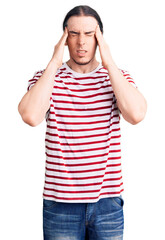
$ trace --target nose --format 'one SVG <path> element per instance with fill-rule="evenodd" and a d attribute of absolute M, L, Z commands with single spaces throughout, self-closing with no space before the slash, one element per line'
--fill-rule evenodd
<path fill-rule="evenodd" d="M 82 34 L 80 34 L 78 38 L 78 43 L 81 47 L 81 45 L 85 45 L 85 36 Z"/>

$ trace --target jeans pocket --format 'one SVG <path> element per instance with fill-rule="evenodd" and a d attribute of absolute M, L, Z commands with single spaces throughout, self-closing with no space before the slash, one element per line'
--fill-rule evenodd
<path fill-rule="evenodd" d="M 53 200 L 49 200 L 43 199 L 43 209 L 46 210 L 53 208 L 57 203 L 55 203 L 57 202 Z"/>
<path fill-rule="evenodd" d="M 124 204 L 124 201 L 122 197 L 120 196 L 118 197 L 113 197 L 112 199 L 116 206 L 118 207 L 123 208 Z"/>

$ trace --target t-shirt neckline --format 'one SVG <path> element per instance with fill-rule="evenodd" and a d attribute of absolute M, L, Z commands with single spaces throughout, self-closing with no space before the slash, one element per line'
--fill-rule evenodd
<path fill-rule="evenodd" d="M 101 65 L 101 63 L 99 63 L 99 64 L 93 71 L 86 73 L 79 73 L 71 69 L 65 61 L 64 63 L 64 67 L 75 76 L 84 77 L 92 75 L 94 73 L 100 69 Z"/>

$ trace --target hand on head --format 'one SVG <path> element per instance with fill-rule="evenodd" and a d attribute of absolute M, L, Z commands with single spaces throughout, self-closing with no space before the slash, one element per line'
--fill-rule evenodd
<path fill-rule="evenodd" d="M 105 40 L 98 24 L 96 28 L 95 34 L 99 48 L 100 54 L 102 61 L 102 65 L 106 68 L 108 68 L 108 65 L 112 63 L 113 59 L 112 61 L 112 58 L 109 47 Z"/>
<path fill-rule="evenodd" d="M 64 52 L 64 48 L 67 44 L 67 42 L 68 32 L 67 27 L 65 27 L 65 29 L 61 38 L 57 44 L 56 44 L 54 48 L 54 52 L 52 58 L 52 59 L 59 69 L 60 66 L 61 68 L 63 57 Z"/>

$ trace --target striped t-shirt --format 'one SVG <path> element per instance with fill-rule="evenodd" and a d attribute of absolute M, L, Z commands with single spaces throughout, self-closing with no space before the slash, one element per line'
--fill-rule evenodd
<path fill-rule="evenodd" d="M 54 200 L 60 202 L 68 202 L 72 203 L 83 202 L 95 202 L 102 198 L 119 196 L 123 190 L 122 172 L 121 163 L 121 151 L 120 142 L 121 138 L 120 127 L 120 113 L 116 103 L 116 99 L 113 91 L 107 70 L 100 64 L 94 71 L 83 74 L 73 71 L 65 62 L 57 71 L 54 80 L 54 86 L 50 100 L 50 108 L 46 116 L 47 126 L 45 141 L 46 155 L 45 178 L 43 197 L 48 200 Z M 29 80 L 28 91 L 41 76 L 44 70 L 36 72 L 33 78 Z M 120 70 L 125 77 L 134 85 L 136 85 L 127 71 Z"/>

